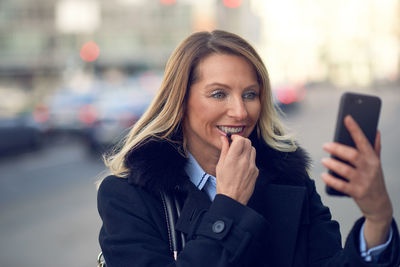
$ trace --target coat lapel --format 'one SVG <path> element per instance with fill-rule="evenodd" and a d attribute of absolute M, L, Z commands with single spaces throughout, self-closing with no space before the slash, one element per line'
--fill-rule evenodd
<path fill-rule="evenodd" d="M 176 229 L 186 234 L 191 235 L 191 229 L 194 225 L 195 222 L 201 213 L 209 209 L 210 205 L 211 205 L 211 201 L 208 196 L 205 192 L 199 190 L 188 180 L 185 185 L 186 193 L 187 191 L 187 196 L 183 205 L 179 219 L 177 220 Z"/>
<path fill-rule="evenodd" d="M 262 184 L 257 186 L 253 195 L 248 204 L 248 206 L 252 208 L 262 215 L 270 223 L 271 229 L 269 232 L 270 236 L 266 237 L 270 242 L 271 246 L 267 248 L 272 262 L 282 267 L 291 266 L 294 255 L 297 235 L 303 214 L 303 205 L 306 194 L 306 188 L 301 186 L 270 184 Z"/>

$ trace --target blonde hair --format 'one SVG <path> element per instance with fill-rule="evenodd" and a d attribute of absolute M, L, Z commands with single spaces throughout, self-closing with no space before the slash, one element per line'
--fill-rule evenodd
<path fill-rule="evenodd" d="M 146 141 L 151 137 L 165 139 L 171 142 L 180 143 L 184 154 L 186 154 L 186 141 L 184 135 L 180 141 L 173 137 L 182 135 L 181 123 L 184 116 L 186 98 L 191 85 L 197 78 L 196 69 L 200 61 L 214 53 L 237 55 L 243 57 L 254 67 L 261 90 L 260 96 L 262 109 L 257 125 L 257 136 L 261 138 L 271 147 L 280 151 L 293 151 L 297 148 L 293 140 L 292 136 L 285 134 L 284 128 L 279 119 L 279 111 L 274 108 L 268 72 L 260 57 L 252 46 L 242 38 L 232 33 L 219 30 L 209 32 L 197 32 L 186 38 L 175 50 L 167 62 L 162 83 L 155 97 L 147 110 L 136 123 L 122 142 L 122 146 L 113 153 L 104 157 L 105 164 L 115 176 L 125 177 L 129 174 L 129 170 L 125 164 L 126 157 L 134 148 Z"/>

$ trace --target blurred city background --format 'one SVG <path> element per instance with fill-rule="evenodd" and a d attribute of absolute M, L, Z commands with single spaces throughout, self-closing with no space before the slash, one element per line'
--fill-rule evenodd
<path fill-rule="evenodd" d="M 97 238 L 101 223 L 96 210 L 96 182 L 106 171 L 101 160 L 101 154 L 111 148 L 143 113 L 160 84 L 167 59 L 178 43 L 191 33 L 202 30 L 224 29 L 239 34 L 255 46 L 264 60 L 270 74 L 275 102 L 287 113 L 284 119 L 313 159 L 312 175 L 325 204 L 330 207 L 334 218 L 340 222 L 344 239 L 360 213 L 351 199 L 327 197 L 319 175 L 325 170 L 320 163 L 321 158 L 327 156 L 322 150 L 322 143 L 332 140 L 340 94 L 344 91 L 355 91 L 378 95 L 384 101 L 379 125 L 383 138 L 382 158 L 387 185 L 394 206 L 395 218 L 400 222 L 400 167 L 398 159 L 400 128 L 400 0 L 125 0 L 124 0 L 0 0 L 0 256 L 0 266 L 94 266 L 99 249 Z"/>

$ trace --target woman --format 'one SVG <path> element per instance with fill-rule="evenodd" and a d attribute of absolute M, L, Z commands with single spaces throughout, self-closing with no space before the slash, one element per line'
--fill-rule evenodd
<path fill-rule="evenodd" d="M 108 266 L 330 266 L 398 266 L 400 262 L 399 251 L 399 235 L 392 217 L 392 208 L 384 183 L 379 158 L 380 143 L 378 134 L 374 151 L 352 118 L 346 118 L 346 124 L 357 144 L 358 150 L 333 143 L 324 146 L 325 150 L 352 163 L 354 167 L 349 167 L 331 159 L 323 160 L 325 166 L 350 180 L 346 184 L 324 173 L 323 178 L 328 185 L 353 197 L 364 216 L 356 222 L 342 250 L 338 223 L 331 220 L 329 209 L 324 207 L 307 172 L 308 160 L 306 155 L 284 131 L 273 105 L 267 70 L 255 50 L 239 36 L 223 31 L 193 33 L 175 50 L 167 64 L 161 88 L 147 111 L 131 130 L 119 151 L 107 159 L 106 163 L 113 174 L 103 181 L 98 191 L 98 209 L 103 222 L 99 238 L 101 247 Z M 175 260 L 169 248 L 169 235 L 160 192 L 166 192 L 176 197 L 183 208 L 175 228 L 186 237 L 186 244 Z"/>

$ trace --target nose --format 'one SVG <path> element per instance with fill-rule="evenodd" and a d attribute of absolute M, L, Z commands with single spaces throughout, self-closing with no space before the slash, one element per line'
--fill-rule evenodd
<path fill-rule="evenodd" d="M 229 116 L 239 121 L 243 120 L 247 118 L 248 114 L 247 108 L 242 98 L 243 97 L 234 97 L 230 102 L 229 104 L 228 115 Z"/>

